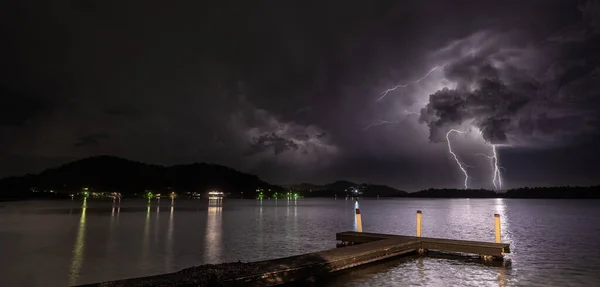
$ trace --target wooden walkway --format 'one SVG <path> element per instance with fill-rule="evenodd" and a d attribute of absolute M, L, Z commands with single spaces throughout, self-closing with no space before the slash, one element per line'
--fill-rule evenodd
<path fill-rule="evenodd" d="M 341 248 L 330 249 L 324 251 L 278 259 L 258 262 L 262 267 L 254 274 L 239 277 L 231 280 L 246 285 L 251 285 L 270 286 L 326 274 L 393 257 L 416 252 L 419 246 L 419 242 L 414 240 L 407 240 L 404 238 L 391 238 L 388 240 L 373 242 Z"/>
<path fill-rule="evenodd" d="M 493 243 L 407 236 L 359 232 L 350 231 L 336 234 L 336 240 L 346 243 L 347 247 L 331 249 L 324 251 L 277 259 L 239 264 L 236 268 L 247 271 L 229 273 L 226 269 L 221 271 L 226 274 L 216 279 L 220 286 L 272 286 L 324 275 L 334 272 L 398 256 L 417 253 L 421 250 L 432 250 L 474 254 L 501 259 L 505 253 L 510 253 L 509 244 L 503 243 Z M 137 286 L 210 286 L 216 282 L 202 284 L 207 276 L 206 269 L 215 268 L 219 265 L 206 265 L 182 270 L 178 272 L 155 276 L 92 284 L 85 286 L 108 287 Z"/>
<path fill-rule="evenodd" d="M 506 253 L 510 253 L 510 245 L 507 243 L 497 243 L 446 239 L 396 235 L 359 232 L 349 231 L 349 232 L 336 233 L 336 239 L 344 243 L 357 244 L 376 242 L 384 242 L 390 239 L 402 239 L 406 241 L 415 241 L 419 242 L 419 249 L 440 251 L 445 252 L 450 252 L 472 254 L 484 256 L 490 256 L 498 258 L 503 258 Z"/>

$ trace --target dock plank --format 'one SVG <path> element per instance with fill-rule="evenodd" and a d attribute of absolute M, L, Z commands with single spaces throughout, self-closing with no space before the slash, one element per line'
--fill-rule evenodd
<path fill-rule="evenodd" d="M 409 253 L 416 252 L 420 246 L 420 242 L 413 240 L 408 240 L 404 238 L 392 238 L 386 240 L 351 246 L 344 248 L 338 248 L 302 255 L 260 262 L 255 262 L 260 266 L 257 271 L 253 274 L 238 277 L 230 280 L 236 282 L 241 283 L 245 286 L 270 286 L 338 271 L 377 261 Z"/>
<path fill-rule="evenodd" d="M 501 257 L 510 252 L 510 244 L 506 243 L 483 242 L 475 241 L 448 239 L 421 237 L 386 234 L 349 231 L 336 234 L 336 239 L 340 241 L 352 242 L 361 244 L 393 238 L 400 238 L 404 240 L 416 240 L 422 243 L 422 249 L 437 250 L 447 252 L 453 252 L 468 253 L 480 255 Z"/>
<path fill-rule="evenodd" d="M 150 287 L 197 286 L 262 286 L 272 286 L 322 275 L 394 257 L 416 252 L 422 249 L 450 252 L 467 253 L 502 258 L 504 254 L 510 252 L 509 244 L 423 237 L 348 231 L 335 234 L 337 240 L 351 242 L 360 244 L 278 259 L 244 263 L 230 263 L 214 265 L 203 265 L 182 270 L 178 272 L 146 277 L 121 280 L 91 284 L 84 286 L 105 287 L 144 286 Z"/>
<path fill-rule="evenodd" d="M 229 276 L 219 279 L 219 286 L 272 286 L 322 275 L 410 253 L 416 252 L 420 247 L 420 242 L 403 238 L 391 238 L 386 240 L 351 246 L 344 248 L 337 248 L 306 254 L 277 259 L 237 264 L 236 269 L 247 270 L 245 273 Z M 84 285 L 88 287 L 113 287 L 136 286 L 168 287 L 177 286 L 214 286 L 214 280 L 206 280 L 203 269 L 212 269 L 210 265 L 205 268 L 192 267 L 178 272 L 154 276 L 121 280 Z"/>

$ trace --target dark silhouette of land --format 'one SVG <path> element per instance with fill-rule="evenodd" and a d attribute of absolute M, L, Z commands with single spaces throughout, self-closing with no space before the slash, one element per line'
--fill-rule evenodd
<path fill-rule="evenodd" d="M 19 177 L 11 177 L 0 180 L 0 197 L 13 198 L 52 196 L 58 197 L 70 194 L 75 194 L 85 189 L 96 192 L 116 192 L 125 195 L 132 195 L 143 194 L 149 191 L 156 193 L 168 193 L 173 191 L 179 194 L 190 192 L 206 193 L 211 190 L 217 190 L 222 191 L 232 196 L 238 196 L 245 192 L 255 192 L 259 189 L 275 191 L 283 189 L 263 181 L 256 176 L 240 172 L 224 166 L 201 163 L 166 167 L 157 165 L 151 165 L 111 156 L 96 156 L 69 163 L 59 167 L 46 170 L 39 174 Z"/>
<path fill-rule="evenodd" d="M 559 186 L 557 187 L 532 187 L 534 188 L 527 187 L 508 190 L 504 196 L 508 198 L 552 198 L 556 199 L 565 198 L 581 198 L 600 199 L 600 186 L 591 186 L 587 187 L 573 186 Z"/>
<path fill-rule="evenodd" d="M 63 198 L 79 194 L 84 190 L 101 193 L 119 193 L 127 197 L 136 196 L 140 197 L 149 192 L 157 194 L 174 192 L 179 195 L 195 193 L 203 195 L 212 190 L 222 191 L 228 197 L 255 198 L 262 194 L 265 198 L 298 195 L 304 197 L 407 197 L 430 198 L 600 198 L 600 186 L 582 187 L 563 186 L 557 187 L 541 187 L 512 189 L 505 192 L 496 192 L 491 190 L 431 189 L 410 193 L 387 186 L 367 183 L 355 183 L 348 181 L 338 181 L 327 184 L 302 183 L 297 185 L 279 186 L 268 183 L 253 175 L 237 171 L 228 167 L 213 164 L 199 163 L 185 165 L 165 166 L 147 164 L 111 156 L 95 156 L 66 164 L 59 167 L 46 170 L 38 174 L 0 179 L 0 200 L 32 198 Z"/>
<path fill-rule="evenodd" d="M 428 189 L 409 194 L 411 197 L 428 198 L 496 198 L 502 195 L 490 190 L 480 189 Z"/>
<path fill-rule="evenodd" d="M 580 186 L 560 186 L 556 187 L 528 187 L 512 189 L 505 192 L 496 192 L 491 190 L 479 189 L 470 189 L 466 190 L 462 189 L 429 189 L 409 194 L 408 197 L 433 198 L 540 198 L 557 199 L 561 198 L 565 199 L 572 198 L 570 199 L 584 198 L 589 199 L 600 198 L 600 186 L 578 187 Z"/>
<path fill-rule="evenodd" d="M 404 197 L 409 194 L 405 191 L 399 190 L 388 186 L 366 183 L 359 184 L 348 181 L 337 181 L 335 182 L 321 185 L 308 183 L 304 183 L 297 185 L 290 185 L 285 187 L 291 190 L 298 192 L 306 197 L 331 197 L 336 196 L 341 197 L 350 196 L 373 197 Z"/>

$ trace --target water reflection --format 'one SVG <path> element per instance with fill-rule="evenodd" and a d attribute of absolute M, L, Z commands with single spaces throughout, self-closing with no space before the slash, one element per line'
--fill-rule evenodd
<path fill-rule="evenodd" d="M 222 198 L 209 198 L 208 212 L 207 217 L 205 248 L 205 262 L 210 263 L 217 263 L 219 260 L 221 252 L 221 243 L 222 223 L 221 219 L 222 211 Z"/>
<path fill-rule="evenodd" d="M 423 260 L 424 262 L 424 258 L 420 257 L 417 260 L 417 272 L 419 276 L 420 281 L 423 286 L 426 286 L 429 281 L 427 277 L 426 268 L 424 265 Z"/>
<path fill-rule="evenodd" d="M 119 215 L 120 211 L 121 198 L 119 197 L 117 201 L 117 198 L 113 197 L 112 207 L 111 212 L 111 216 Z"/>
<path fill-rule="evenodd" d="M 80 218 L 79 223 L 79 227 L 77 233 L 76 241 L 73 250 L 73 255 L 69 279 L 70 285 L 75 285 L 79 277 L 79 273 L 83 263 L 83 257 L 85 238 L 86 220 L 87 198 L 84 198 L 82 205 Z"/>
<path fill-rule="evenodd" d="M 499 267 L 498 272 L 498 278 L 499 286 L 501 287 L 505 287 L 507 286 L 506 277 L 506 264 L 503 262 L 501 266 Z"/>
<path fill-rule="evenodd" d="M 165 258 L 166 266 L 166 270 L 171 270 L 172 266 L 173 256 L 173 231 L 174 225 L 173 227 L 174 213 L 174 198 L 172 198 L 170 209 L 168 225 L 167 237 L 166 244 L 166 254 Z"/>
<path fill-rule="evenodd" d="M 297 225 L 298 220 L 297 219 L 297 207 L 298 209 L 297 203 L 297 199 L 294 199 L 294 204 L 293 219 L 294 217 L 293 223 L 294 231 L 296 231 L 298 230 Z"/>
<path fill-rule="evenodd" d="M 159 219 L 160 209 L 160 198 L 157 198 L 156 203 L 156 215 L 154 231 L 154 242 L 158 242 L 158 239 L 160 231 L 160 223 Z"/>
<path fill-rule="evenodd" d="M 117 200 L 114 196 L 113 198 L 109 229 L 109 236 L 107 241 L 106 250 L 107 253 L 111 251 L 113 248 L 115 240 L 114 241 L 115 233 L 115 224 L 118 223 L 118 219 L 120 211 L 120 198 Z"/>
<path fill-rule="evenodd" d="M 148 199 L 146 213 L 146 217 L 144 227 L 143 235 L 142 252 L 142 261 L 145 262 L 147 258 L 149 250 L 149 241 L 150 223 L 151 205 L 151 201 L 152 200 Z"/>
<path fill-rule="evenodd" d="M 278 220 L 279 216 L 278 218 L 278 208 L 277 199 L 275 199 L 275 208 L 274 219 L 277 220 Z"/>
<path fill-rule="evenodd" d="M 501 225 L 500 223 L 501 229 L 500 227 L 501 233 L 501 241 L 504 242 L 512 242 L 512 240 L 509 223 L 508 219 L 508 215 L 506 211 L 506 204 L 505 199 L 501 198 L 497 198 L 496 200 L 495 198 L 495 205 L 494 203 L 495 213 L 496 213 L 500 215 Z"/>
<path fill-rule="evenodd" d="M 257 242 L 257 246 L 263 247 L 263 200 L 259 198 L 258 203 L 259 207 L 258 208 L 258 220 L 257 218 L 258 223 L 258 227 L 257 234 L 255 237 Z"/>

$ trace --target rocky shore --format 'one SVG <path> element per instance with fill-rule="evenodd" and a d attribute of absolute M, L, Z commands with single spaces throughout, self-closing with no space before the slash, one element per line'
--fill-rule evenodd
<path fill-rule="evenodd" d="M 177 272 L 153 276 L 113 281 L 84 285 L 80 285 L 87 287 L 118 287 L 133 286 L 156 287 L 175 287 L 173 286 L 181 287 L 194 286 L 198 287 L 209 286 L 231 286 L 235 285 L 240 286 L 239 282 L 235 283 L 231 280 L 244 276 L 247 276 L 258 272 L 259 268 L 259 264 L 253 263 L 245 263 L 240 262 L 236 263 L 210 264 L 188 268 Z"/>

